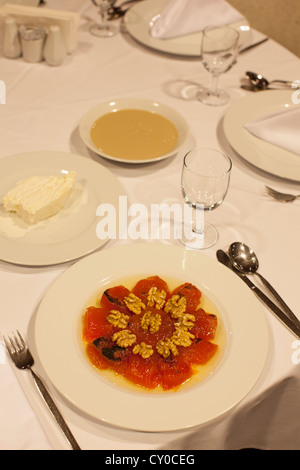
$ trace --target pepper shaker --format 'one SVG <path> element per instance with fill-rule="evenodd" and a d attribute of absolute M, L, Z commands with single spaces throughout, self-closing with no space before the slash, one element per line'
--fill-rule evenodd
<path fill-rule="evenodd" d="M 16 23 L 13 18 L 9 17 L 5 19 L 4 24 L 3 52 L 4 56 L 8 58 L 18 58 L 21 54 L 21 45 L 19 37 L 18 28 Z"/>
<path fill-rule="evenodd" d="M 49 28 L 43 52 L 44 58 L 48 65 L 57 66 L 62 64 L 67 54 L 67 51 L 65 41 L 62 35 L 60 27 L 56 25 L 53 25 Z"/>

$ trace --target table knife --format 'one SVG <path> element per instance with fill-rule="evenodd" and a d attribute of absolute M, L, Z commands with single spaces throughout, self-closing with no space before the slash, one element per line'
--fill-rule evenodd
<path fill-rule="evenodd" d="M 264 43 L 268 40 L 268 37 L 265 37 L 265 38 L 257 42 L 243 48 L 239 50 L 239 54 L 243 53 L 251 49 Z"/>
<path fill-rule="evenodd" d="M 275 304 L 246 276 L 242 274 L 235 270 L 231 263 L 229 256 L 222 250 L 217 250 L 217 258 L 219 262 L 226 266 L 238 275 L 246 284 L 259 298 L 288 328 L 300 339 L 300 328 L 293 323 L 286 315 L 282 310 L 278 308 L 276 304 Z"/>

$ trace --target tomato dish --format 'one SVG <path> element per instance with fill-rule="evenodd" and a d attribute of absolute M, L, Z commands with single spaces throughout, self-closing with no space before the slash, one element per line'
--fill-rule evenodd
<path fill-rule="evenodd" d="M 214 341 L 218 323 L 217 315 L 205 311 L 201 306 L 201 291 L 193 284 L 186 282 L 171 290 L 165 280 L 157 275 L 141 279 L 130 290 L 122 284 L 110 287 L 103 292 L 99 300 L 99 306 L 90 305 L 85 309 L 83 324 L 83 341 L 89 361 L 99 370 L 112 370 L 134 384 L 150 390 L 159 389 L 163 391 L 176 389 L 196 374 L 200 367 L 208 363 L 218 350 L 218 345 Z"/>

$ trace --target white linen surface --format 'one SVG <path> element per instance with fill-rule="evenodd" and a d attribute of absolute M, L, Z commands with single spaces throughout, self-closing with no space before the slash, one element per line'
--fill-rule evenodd
<path fill-rule="evenodd" d="M 250 133 L 263 140 L 297 154 L 300 155 L 300 107 L 298 106 L 281 112 L 271 113 L 260 117 L 245 124 L 244 126 Z"/>
<path fill-rule="evenodd" d="M 244 20 L 242 15 L 234 8 L 224 0 L 171 0 L 155 21 L 151 29 L 151 35 L 155 38 L 165 39 L 189 34 L 201 31 L 206 27 L 210 25 L 219 25 L 232 23 Z"/>

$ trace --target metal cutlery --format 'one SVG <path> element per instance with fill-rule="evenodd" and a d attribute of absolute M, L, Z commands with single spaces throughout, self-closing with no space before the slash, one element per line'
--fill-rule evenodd
<path fill-rule="evenodd" d="M 239 50 L 239 54 L 243 53 L 264 43 L 268 40 L 268 37 L 265 38 L 257 42 L 243 48 Z"/>
<path fill-rule="evenodd" d="M 280 192 L 268 186 L 265 186 L 266 190 L 268 194 L 269 195 L 275 199 L 282 202 L 292 202 L 296 200 L 298 198 L 300 198 L 300 194 L 298 195 L 294 195 Z"/>
<path fill-rule="evenodd" d="M 234 268 L 228 255 L 222 250 L 218 250 L 216 254 L 218 261 L 230 269 L 238 275 L 246 284 L 258 297 L 287 327 L 300 339 L 300 328 L 292 321 L 287 316 L 282 310 L 278 308 L 276 304 L 275 304 L 246 276 L 242 274 Z"/>
<path fill-rule="evenodd" d="M 280 305 L 290 319 L 300 328 L 300 322 L 285 302 L 278 293 L 272 286 L 258 271 L 259 263 L 258 258 L 254 251 L 249 247 L 245 244 L 240 242 L 235 242 L 230 245 L 228 250 L 228 254 L 232 263 L 233 267 L 245 275 L 254 275 L 258 276 L 266 288 L 267 288 L 274 298 Z"/>
<path fill-rule="evenodd" d="M 114 20 L 119 18 L 125 15 L 125 14 L 129 8 L 129 7 L 124 10 L 125 9 L 122 9 L 123 6 L 128 5 L 132 3 L 135 3 L 142 0 L 127 0 L 117 6 L 113 6 L 109 8 L 107 12 L 108 18 L 109 21 Z"/>
<path fill-rule="evenodd" d="M 17 368 L 30 371 L 37 387 L 49 408 L 53 416 L 73 450 L 81 450 L 77 442 L 71 432 L 64 419 L 39 376 L 33 371 L 32 367 L 34 363 L 34 360 L 21 334 L 17 331 L 13 336 L 3 337 L 8 352 L 13 362 Z"/>
<path fill-rule="evenodd" d="M 255 73 L 250 71 L 246 71 L 245 76 L 241 80 L 241 88 L 251 91 L 273 90 L 276 89 L 282 90 L 287 89 L 299 89 L 300 85 L 295 81 L 281 80 L 278 79 L 269 81 L 264 77 L 260 74 Z"/>
<path fill-rule="evenodd" d="M 294 84 L 294 81 L 290 81 L 277 79 L 269 81 L 264 77 L 260 74 L 255 73 L 250 71 L 246 71 L 246 76 L 250 81 L 253 85 L 259 88 L 264 89 L 268 88 L 270 85 L 276 83 L 280 85 L 285 87 L 286 86 L 294 88 L 297 88 L 297 85 Z"/>

